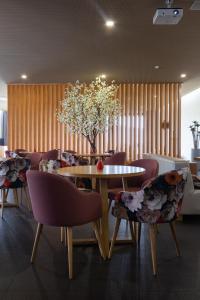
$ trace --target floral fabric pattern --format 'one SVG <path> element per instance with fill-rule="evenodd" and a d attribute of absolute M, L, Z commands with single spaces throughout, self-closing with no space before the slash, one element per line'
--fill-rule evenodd
<path fill-rule="evenodd" d="M 39 166 L 39 170 L 45 172 L 52 172 L 54 173 L 59 168 L 70 166 L 68 163 L 62 160 L 41 160 Z"/>
<path fill-rule="evenodd" d="M 13 158 L 0 162 L 0 188 L 18 188 L 23 187 L 26 183 L 26 172 L 30 167 L 30 161 L 29 159 L 19 158 Z"/>
<path fill-rule="evenodd" d="M 71 166 L 77 165 L 77 160 L 75 156 L 76 155 L 71 154 L 73 153 L 67 152 L 63 152 L 62 155 L 62 160 L 63 158 L 66 162 L 67 163 Z"/>
<path fill-rule="evenodd" d="M 161 175 L 151 181 L 141 190 L 137 192 L 120 192 L 116 199 L 115 205 L 112 212 L 114 216 L 122 218 L 127 218 L 134 221 L 139 222 L 152 224 L 157 223 L 170 222 L 176 218 L 179 212 L 181 207 L 184 189 L 185 184 L 187 176 L 187 169 L 183 169 L 178 171 L 175 170 Z M 127 215 L 125 217 L 125 210 Z"/>

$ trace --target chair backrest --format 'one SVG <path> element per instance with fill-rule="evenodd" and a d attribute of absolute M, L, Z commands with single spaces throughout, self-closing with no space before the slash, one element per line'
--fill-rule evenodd
<path fill-rule="evenodd" d="M 77 152 L 73 150 L 64 150 L 64 152 L 70 153 L 75 155 Z"/>
<path fill-rule="evenodd" d="M 129 164 L 131 166 L 140 167 L 145 169 L 146 170 L 144 175 L 136 176 L 127 179 L 127 183 L 129 187 L 136 187 L 141 188 L 142 186 L 146 181 L 155 177 L 158 175 L 159 165 L 157 161 L 158 160 L 150 159 L 140 159 L 134 161 Z"/>
<path fill-rule="evenodd" d="M 25 157 L 27 153 L 27 150 L 26 149 L 22 149 L 18 148 L 19 149 L 15 149 L 14 152 L 15 153 L 19 156 L 21 157 Z"/>
<path fill-rule="evenodd" d="M 125 165 L 126 159 L 126 153 L 124 152 L 119 152 L 115 153 L 111 156 L 105 159 L 104 161 L 104 165 Z M 108 188 L 111 189 L 118 188 L 122 188 L 122 179 L 118 178 L 114 179 L 112 179 L 108 180 Z"/>
<path fill-rule="evenodd" d="M 115 153 L 111 156 L 105 159 L 104 161 L 104 165 L 124 165 L 126 161 L 126 153 L 124 152 L 119 152 Z"/>
<path fill-rule="evenodd" d="M 5 157 L 7 158 L 11 158 L 12 156 L 12 151 L 8 150 L 6 150 L 5 153 Z"/>
<path fill-rule="evenodd" d="M 61 158 L 67 162 L 67 164 L 72 165 L 70 166 L 75 165 L 77 164 L 77 160 L 75 156 L 72 152 L 62 152 L 62 154 Z"/>
<path fill-rule="evenodd" d="M 49 160 L 51 161 L 45 160 L 41 160 L 39 164 L 39 171 L 48 172 L 50 172 L 55 171 L 55 173 L 57 169 L 70 166 L 67 162 L 63 160 L 58 159 L 56 160 Z"/>
<path fill-rule="evenodd" d="M 41 152 L 35 152 L 31 153 L 29 157 L 31 162 L 31 170 L 39 170 L 39 166 L 40 162 L 42 159 L 42 157 L 43 153 Z"/>
<path fill-rule="evenodd" d="M 138 222 L 149 223 L 149 224 L 162 223 L 173 221 L 177 216 L 180 211 L 183 197 L 184 195 L 184 189 L 188 174 L 188 169 L 174 170 L 158 176 L 154 179 L 143 189 L 137 192 L 122 192 L 119 196 L 120 198 L 118 203 L 122 202 L 123 206 L 127 208 L 127 214 L 130 219 Z"/>
<path fill-rule="evenodd" d="M 11 158 L 7 160 L 5 160 L 0 162 L 0 188 L 19 188 L 25 186 L 26 182 L 26 173 L 27 171 L 30 167 L 30 160 L 25 158 Z"/>
<path fill-rule="evenodd" d="M 94 192 L 86 193 L 79 191 L 74 184 L 67 179 L 57 175 L 36 171 L 28 171 L 27 176 L 28 184 L 33 211 L 36 221 L 42 224 L 46 224 L 56 226 L 72 226 L 79 225 L 98 219 L 101 215 L 101 198 L 99 194 Z"/>
<path fill-rule="evenodd" d="M 58 158 L 58 154 L 59 154 L 57 149 L 52 149 L 54 150 L 50 150 L 48 151 L 43 153 L 42 155 L 42 159 L 45 160 L 57 160 Z"/>

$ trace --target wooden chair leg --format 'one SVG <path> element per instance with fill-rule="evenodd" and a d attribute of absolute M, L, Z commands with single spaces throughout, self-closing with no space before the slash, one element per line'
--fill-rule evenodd
<path fill-rule="evenodd" d="M 3 190 L 1 190 L 2 201 L 1 206 L 1 218 L 3 218 L 4 202 L 5 204 L 6 198 L 6 192 L 3 188 Z"/>
<path fill-rule="evenodd" d="M 61 227 L 60 230 L 60 238 L 62 244 L 64 241 L 64 227 Z"/>
<path fill-rule="evenodd" d="M 102 242 L 99 230 L 99 222 L 97 221 L 92 223 L 94 232 L 97 240 L 98 241 L 98 245 L 100 253 L 104 260 L 106 259 L 105 254 L 104 248 Z"/>
<path fill-rule="evenodd" d="M 23 187 L 24 192 L 25 196 L 26 203 L 29 211 L 33 210 L 31 208 L 29 197 L 27 192 L 26 187 Z"/>
<path fill-rule="evenodd" d="M 6 190 L 5 191 L 5 201 L 7 201 L 7 197 L 9 192 L 9 189 L 8 189 Z"/>
<path fill-rule="evenodd" d="M 139 245 L 141 236 L 141 226 L 142 224 L 138 222 L 134 222 L 135 233 L 136 241 L 137 245 Z"/>
<path fill-rule="evenodd" d="M 22 201 L 23 197 L 22 188 L 20 188 L 20 203 L 22 206 Z"/>
<path fill-rule="evenodd" d="M 36 253 L 38 244 L 39 243 L 39 239 L 43 228 L 43 224 L 38 223 L 37 228 L 37 229 L 36 233 L 33 247 L 32 252 L 31 259 L 31 263 L 33 263 L 35 258 Z"/>
<path fill-rule="evenodd" d="M 17 189 L 14 188 L 13 190 L 14 198 L 16 206 L 20 207 L 19 206 L 19 202 L 18 197 Z"/>
<path fill-rule="evenodd" d="M 131 236 L 133 242 L 135 245 L 136 239 L 134 231 L 134 227 L 135 223 L 131 221 L 129 221 L 129 224 Z"/>
<path fill-rule="evenodd" d="M 69 279 L 72 279 L 73 275 L 73 256 L 72 241 L 72 227 L 67 227 L 66 230 L 67 234 L 67 238 L 68 254 L 68 265 L 69 275 Z"/>
<path fill-rule="evenodd" d="M 151 252 L 152 260 L 153 270 L 153 274 L 154 276 L 157 275 L 157 257 L 156 250 L 157 252 L 156 247 L 156 238 L 157 234 L 156 232 L 156 228 L 154 224 L 150 224 L 149 226 L 150 236 Z"/>
<path fill-rule="evenodd" d="M 176 253 L 178 257 L 179 256 L 181 255 L 178 241 L 176 235 L 175 225 L 175 221 L 169 223 L 173 238 L 175 242 L 176 249 Z"/>
<path fill-rule="evenodd" d="M 64 241 L 66 248 L 67 246 L 67 232 L 68 231 L 64 230 Z"/>
<path fill-rule="evenodd" d="M 112 202 L 112 199 L 108 199 L 109 203 L 108 204 L 108 210 L 110 210 Z"/>
<path fill-rule="evenodd" d="M 116 221 L 114 230 L 112 239 L 109 252 L 108 258 L 111 258 L 114 244 L 116 240 L 119 229 L 120 224 L 121 222 L 121 218 L 116 218 Z"/>

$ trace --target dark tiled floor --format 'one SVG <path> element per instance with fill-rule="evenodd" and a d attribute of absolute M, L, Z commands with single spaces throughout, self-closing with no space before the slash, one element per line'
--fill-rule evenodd
<path fill-rule="evenodd" d="M 24 210 L 13 209 L 5 209 L 4 220 L 0 220 L 0 300 L 18 299 L 22 300 L 27 299 L 94 299 L 112 299 L 161 300 L 200 300 L 200 218 L 193 218 L 177 224 L 177 230 L 182 252 L 182 258 L 176 258 L 173 242 L 167 225 L 160 225 L 158 237 L 158 260 L 159 274 L 156 279 L 152 275 L 152 270 L 147 227 L 143 227 L 140 250 L 130 245 L 116 247 L 111 261 L 104 261 L 100 258 L 97 247 L 74 247 L 74 264 L 75 280 L 69 281 L 67 275 L 66 249 L 59 241 L 60 236 L 59 229 L 46 227 L 40 242 L 37 259 L 34 266 L 30 266 L 30 257 L 35 229 L 35 223 L 31 215 Z M 75 230 L 74 236 L 90 236 L 90 230 L 87 226 Z M 127 230 L 125 221 L 120 235 Z"/>

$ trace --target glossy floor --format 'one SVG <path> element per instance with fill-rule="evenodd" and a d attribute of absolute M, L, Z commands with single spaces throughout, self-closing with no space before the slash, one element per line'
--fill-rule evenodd
<path fill-rule="evenodd" d="M 140 248 L 131 245 L 115 246 L 112 259 L 107 261 L 101 259 L 96 246 L 90 246 L 74 247 L 74 270 L 75 276 L 74 280 L 68 280 L 66 249 L 59 241 L 60 236 L 59 229 L 46 227 L 40 241 L 38 254 L 34 266 L 30 266 L 30 257 L 35 230 L 35 223 L 31 215 L 22 209 L 5 209 L 4 220 L 0 220 L 0 300 L 15 299 L 38 299 L 102 299 L 124 299 L 149 300 L 166 299 L 171 300 L 200 299 L 200 219 L 193 218 L 177 224 L 177 232 L 182 252 L 182 258 L 176 258 L 174 245 L 167 225 L 160 225 L 158 237 L 158 263 L 159 273 L 157 278 L 153 278 L 147 226 L 143 228 Z M 74 236 L 78 237 L 83 236 L 88 237 L 91 233 L 87 226 L 74 230 Z M 124 221 L 121 230 L 121 235 L 128 230 Z"/>

